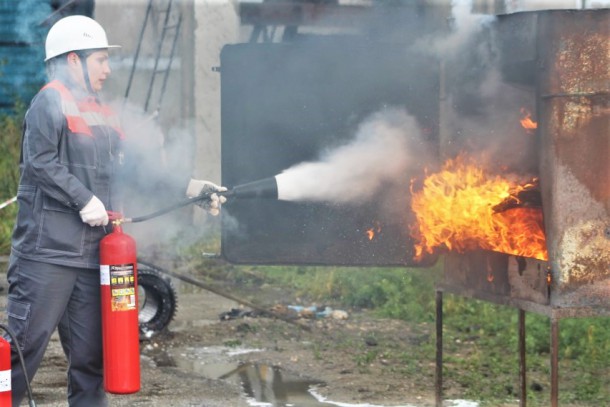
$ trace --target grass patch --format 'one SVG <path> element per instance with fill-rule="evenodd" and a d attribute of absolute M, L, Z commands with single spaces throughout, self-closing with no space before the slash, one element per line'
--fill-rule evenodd
<path fill-rule="evenodd" d="M 433 334 L 423 335 L 416 352 L 390 355 L 401 362 L 400 367 L 393 366 L 393 371 L 416 383 L 430 386 L 429 378 L 435 355 L 435 295 L 434 284 L 442 268 L 442 261 L 428 269 L 336 267 L 229 266 L 231 274 L 242 274 L 242 283 L 252 282 L 280 286 L 291 291 L 302 301 L 354 309 L 368 309 L 380 318 L 402 319 L 424 328 Z M 494 406 L 517 399 L 519 395 L 518 338 L 518 309 L 454 295 L 446 294 L 444 298 L 444 377 L 446 397 L 462 397 L 478 400 L 485 406 Z M 610 406 L 610 318 L 577 318 L 560 320 L 560 402 L 576 406 Z M 526 317 L 526 355 L 527 359 L 528 405 L 545 406 L 550 405 L 550 320 L 544 316 L 528 313 Z M 379 350 L 357 348 L 353 359 L 361 371 L 379 356 Z M 247 276 L 257 276 L 251 281 Z"/>
<path fill-rule="evenodd" d="M 21 133 L 23 118 L 25 111 L 25 106 L 19 103 L 14 109 L 16 113 L 8 115 L 6 114 L 0 114 L 0 127 L 1 131 L 0 144 L 0 187 L 0 202 L 10 199 L 16 195 L 19 178 L 19 162 L 21 139 Z M 0 210 L 0 255 L 8 255 L 10 252 L 11 236 L 17 211 L 17 204 L 13 203 Z"/>

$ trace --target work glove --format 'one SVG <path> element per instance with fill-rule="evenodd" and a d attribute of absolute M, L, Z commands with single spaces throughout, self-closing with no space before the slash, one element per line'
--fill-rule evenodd
<path fill-rule="evenodd" d="M 96 226 L 106 226 L 109 220 L 107 212 L 103 203 L 94 195 L 79 213 L 82 221 L 82 222 L 86 223 L 93 227 Z"/>
<path fill-rule="evenodd" d="M 216 192 L 222 192 L 227 191 L 226 187 L 219 186 L 209 181 L 193 179 L 191 179 L 187 187 L 186 195 L 191 198 L 195 198 L 203 194 L 210 193 L 209 199 L 202 199 L 197 201 L 197 205 L 201 207 L 213 216 L 217 216 L 220 212 L 221 203 L 222 204 L 226 202 L 226 197 L 218 195 Z"/>

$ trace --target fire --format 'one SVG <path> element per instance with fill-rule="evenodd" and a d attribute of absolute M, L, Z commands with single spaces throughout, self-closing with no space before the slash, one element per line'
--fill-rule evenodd
<path fill-rule="evenodd" d="M 381 232 L 381 225 L 376 220 L 374 228 L 373 226 L 365 232 L 369 240 L 373 240 L 374 237 Z"/>
<path fill-rule="evenodd" d="M 527 109 L 523 108 L 521 108 L 521 112 L 523 116 L 523 118 L 519 120 L 522 126 L 522 127 L 529 131 L 537 129 L 537 123 L 531 119 L 531 114 Z"/>
<path fill-rule="evenodd" d="M 500 203 L 515 196 L 525 187 L 497 176 L 493 176 L 461 156 L 445 163 L 441 171 L 429 175 L 424 179 L 422 190 L 416 191 L 411 186 L 412 198 L 411 206 L 417 221 L 411 232 L 415 240 L 416 258 L 420 260 L 424 253 L 433 253 L 436 248 L 442 247 L 460 252 L 476 249 L 483 249 L 544 260 L 548 258 L 540 208 L 515 207 L 499 212 L 494 209 Z"/>

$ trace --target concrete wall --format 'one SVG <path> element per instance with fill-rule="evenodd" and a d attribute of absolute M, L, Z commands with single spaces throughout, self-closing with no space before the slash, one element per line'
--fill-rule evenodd
<path fill-rule="evenodd" d="M 211 68 L 220 66 L 220 53 L 223 46 L 230 43 L 235 43 L 239 41 L 239 21 L 236 0 L 196 0 L 195 5 L 195 14 L 196 28 L 194 32 L 195 56 L 194 64 L 195 80 L 195 132 L 197 136 L 197 153 L 195 163 L 195 174 L 198 177 L 220 182 L 220 72 L 213 72 Z"/>
<path fill-rule="evenodd" d="M 239 21 L 233 0 L 174 0 L 171 7 L 177 12 L 171 18 L 182 15 L 181 27 L 163 98 L 158 98 L 162 84 L 162 77 L 155 80 L 147 112 L 143 111 L 161 38 L 164 13 L 154 13 L 148 20 L 127 101 L 124 100 L 149 1 L 145 0 L 96 0 L 95 17 L 106 29 L 110 43 L 121 44 L 122 48 L 111 52 L 111 66 L 113 73 L 104 90 L 106 99 L 113 99 L 124 116 L 123 124 L 133 147 L 137 150 L 128 161 L 133 167 L 127 172 L 138 177 L 130 183 L 143 187 L 126 191 L 130 196 L 123 210 L 127 215 L 138 216 L 147 214 L 174 203 L 183 197 L 190 176 L 220 183 L 220 73 L 212 71 L 212 67 L 218 66 L 220 51 L 225 44 L 238 41 Z M 185 243 L 184 233 L 193 233 L 194 238 L 215 233 L 218 218 L 206 216 L 204 211 L 193 206 L 128 228 L 130 233 L 137 240 L 139 249 L 147 250 L 179 234 Z M 160 66 L 166 66 L 171 47 L 169 42 L 162 47 Z M 165 9 L 169 0 L 154 0 L 155 7 Z"/>
<path fill-rule="evenodd" d="M 122 101 L 129 85 L 128 107 L 134 110 L 143 109 L 148 102 L 148 110 L 143 115 L 145 119 L 153 116 L 162 134 L 135 134 L 135 137 L 149 137 L 151 143 L 162 144 L 165 151 L 164 156 L 172 172 L 220 182 L 220 74 L 211 70 L 219 64 L 220 51 L 225 44 L 237 42 L 239 38 L 239 22 L 235 0 L 174 0 L 172 7 L 175 13 L 171 16 L 175 19 L 180 11 L 182 15 L 181 30 L 171 64 L 171 71 L 161 99 L 162 74 L 157 74 L 150 95 L 149 90 L 160 39 L 162 35 L 161 29 L 165 13 L 150 13 L 142 43 L 139 41 L 149 0 L 96 0 L 95 18 L 106 28 L 110 42 L 122 45 L 122 49 L 112 53 L 113 79 L 107 84 L 106 94 Z M 159 67 L 167 66 L 173 32 L 168 30 L 159 61 Z M 158 10 L 165 10 L 169 0 L 153 0 L 153 6 Z M 141 44 L 135 72 L 130 82 L 129 78 L 139 42 Z"/>

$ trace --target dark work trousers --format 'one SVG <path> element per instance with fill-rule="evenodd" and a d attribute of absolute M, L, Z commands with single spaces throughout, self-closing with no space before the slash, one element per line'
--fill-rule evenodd
<path fill-rule="evenodd" d="M 57 327 L 62 346 L 68 362 L 67 380 L 68 384 L 67 394 L 69 405 L 88 407 L 107 406 L 106 394 L 103 389 L 103 368 L 99 271 L 92 269 L 82 269 L 31 261 L 11 255 L 7 277 L 9 285 L 7 308 L 9 326 L 16 336 L 23 354 L 28 375 L 31 382 L 40 364 L 52 334 Z M 17 353 L 12 351 L 12 390 L 13 406 L 18 406 L 26 394 L 26 386 Z"/>

